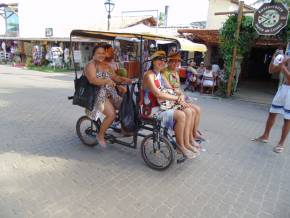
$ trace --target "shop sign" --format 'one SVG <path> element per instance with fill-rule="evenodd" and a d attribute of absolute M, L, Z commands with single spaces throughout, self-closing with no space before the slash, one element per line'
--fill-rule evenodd
<path fill-rule="evenodd" d="M 288 18 L 288 9 L 284 4 L 280 3 L 265 3 L 257 10 L 256 11 L 254 15 L 253 25 L 259 35 L 275 35 L 281 31 L 287 24 Z"/>
<path fill-rule="evenodd" d="M 53 35 L 53 28 L 45 28 L 45 36 L 48 37 L 52 37 Z"/>
<path fill-rule="evenodd" d="M 73 52 L 74 58 L 74 62 L 77 63 L 81 63 L 81 54 L 80 50 L 74 50 Z"/>

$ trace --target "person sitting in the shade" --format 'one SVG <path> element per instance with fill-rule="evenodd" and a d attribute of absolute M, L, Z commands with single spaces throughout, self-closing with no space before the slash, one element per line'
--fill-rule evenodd
<path fill-rule="evenodd" d="M 210 87 L 215 86 L 214 75 L 213 71 L 212 70 L 211 66 L 207 66 L 205 72 L 204 70 L 203 76 L 202 85 L 206 87 Z"/>
<path fill-rule="evenodd" d="M 185 90 L 189 89 L 190 90 L 194 90 L 196 86 L 198 81 L 197 82 L 198 78 L 198 74 L 196 68 L 196 61 L 195 63 L 192 59 L 189 63 L 189 65 L 186 70 L 186 78 L 187 88 L 186 86 Z"/>

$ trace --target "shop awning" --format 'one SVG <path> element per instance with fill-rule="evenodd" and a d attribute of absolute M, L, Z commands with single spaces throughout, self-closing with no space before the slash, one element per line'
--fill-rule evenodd
<path fill-rule="evenodd" d="M 194 52 L 194 51 L 205 52 L 207 51 L 207 49 L 206 45 L 199 43 L 195 43 L 189 40 L 184 38 L 180 38 L 172 35 L 168 36 L 168 34 L 166 30 L 164 32 L 164 29 L 160 29 L 149 27 L 143 24 L 139 24 L 134 26 L 122 29 L 120 29 L 120 32 L 124 33 L 125 32 L 141 34 L 151 34 L 166 37 L 171 37 L 177 40 L 180 45 L 180 50 Z M 156 42 L 159 44 L 166 44 L 171 42 L 161 41 Z"/>
<path fill-rule="evenodd" d="M 198 29 L 179 29 L 178 32 L 191 39 L 200 42 L 204 43 L 207 45 L 212 45 L 217 46 L 221 43 L 220 39 L 220 35 L 218 30 Z M 264 47 L 262 46 L 272 47 L 285 46 L 287 42 L 283 42 L 281 39 L 273 37 L 260 37 L 254 40 L 254 47 Z"/>
<path fill-rule="evenodd" d="M 195 43 L 187 39 L 183 38 L 177 38 L 175 39 L 179 42 L 180 46 L 180 50 L 192 52 L 198 51 L 199 52 L 206 52 L 207 50 L 207 49 L 206 45 L 199 43 Z"/>
<path fill-rule="evenodd" d="M 98 39 L 109 40 L 113 40 L 117 38 L 117 37 L 132 38 L 142 39 L 151 40 L 166 40 L 175 41 L 177 40 L 173 37 L 169 37 L 151 34 L 147 33 L 143 34 L 142 33 L 138 33 L 110 32 L 100 31 L 80 30 L 72 30 L 70 36 L 73 37 L 85 37 Z"/>

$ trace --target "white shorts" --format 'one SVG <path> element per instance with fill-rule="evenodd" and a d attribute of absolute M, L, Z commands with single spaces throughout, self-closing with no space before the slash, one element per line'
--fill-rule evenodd
<path fill-rule="evenodd" d="M 213 87 L 214 85 L 214 81 L 210 80 L 204 80 L 203 82 L 203 86 L 208 87 Z"/>
<path fill-rule="evenodd" d="M 271 113 L 278 113 L 284 115 L 284 119 L 290 120 L 290 86 L 288 85 L 282 85 L 278 90 L 272 102 L 272 104 L 270 110 Z"/>

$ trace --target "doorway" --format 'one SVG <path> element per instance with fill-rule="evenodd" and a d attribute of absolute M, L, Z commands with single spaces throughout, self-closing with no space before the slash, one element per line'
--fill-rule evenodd
<path fill-rule="evenodd" d="M 242 67 L 242 71 L 238 87 L 238 91 L 236 94 L 237 97 L 245 100 L 259 103 L 270 104 L 272 99 L 274 95 L 277 90 L 279 79 L 278 75 L 269 74 L 268 69 L 270 63 L 272 58 L 272 54 L 275 52 L 276 48 L 268 47 L 256 47 L 251 50 L 249 57 L 243 60 Z"/>

